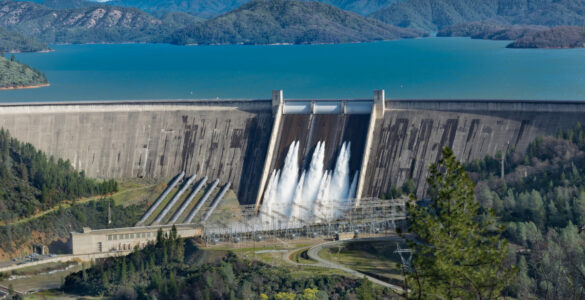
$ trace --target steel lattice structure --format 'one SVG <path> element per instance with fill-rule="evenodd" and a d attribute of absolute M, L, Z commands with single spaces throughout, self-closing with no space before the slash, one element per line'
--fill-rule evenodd
<path fill-rule="evenodd" d="M 204 225 L 203 239 L 208 243 L 221 242 L 237 242 L 245 240 L 269 240 L 279 238 L 293 239 L 299 237 L 334 237 L 340 233 L 380 233 L 388 231 L 395 231 L 397 227 L 403 228 L 405 224 L 406 212 L 406 199 L 383 200 L 376 198 L 361 198 L 358 203 L 354 198 L 341 206 L 337 205 L 333 208 L 318 207 L 315 209 L 326 209 L 337 212 L 338 218 L 318 219 L 308 222 L 303 220 L 293 219 L 275 212 L 272 216 L 263 216 L 261 212 L 256 216 L 254 205 L 243 205 L 231 210 L 238 221 L 208 223 Z M 266 223 L 267 219 L 272 221 Z"/>

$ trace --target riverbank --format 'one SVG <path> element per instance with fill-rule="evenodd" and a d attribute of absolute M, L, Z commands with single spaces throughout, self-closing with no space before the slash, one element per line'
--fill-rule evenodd
<path fill-rule="evenodd" d="M 27 89 L 34 89 L 39 88 L 46 87 L 50 86 L 50 83 L 45 83 L 47 84 L 28 85 L 13 86 L 7 87 L 0 87 L 0 90 L 10 90 Z"/>

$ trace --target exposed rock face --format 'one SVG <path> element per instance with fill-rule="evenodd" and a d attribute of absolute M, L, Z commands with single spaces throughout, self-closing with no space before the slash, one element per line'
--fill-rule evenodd
<path fill-rule="evenodd" d="M 0 5 L 0 25 L 14 31 L 51 43 L 119 42 L 142 41 L 148 41 L 152 39 L 153 33 L 167 34 L 172 26 L 136 8 L 118 7 L 102 5 L 81 8 L 65 9 L 53 9 L 30 2 L 2 1 Z"/>

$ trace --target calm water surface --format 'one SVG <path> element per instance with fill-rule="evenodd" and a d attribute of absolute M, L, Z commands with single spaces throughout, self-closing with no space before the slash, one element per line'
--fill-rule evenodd
<path fill-rule="evenodd" d="M 110 100 L 137 99 L 270 98 L 271 89 L 284 89 L 286 98 L 371 98 L 374 89 L 385 89 L 390 98 L 547 99 L 585 99 L 585 49 L 561 50 L 537 50 L 505 49 L 506 42 L 485 41 L 462 38 L 428 38 L 424 39 L 358 44 L 285 46 L 195 46 L 187 47 L 151 44 L 105 45 L 79 45 L 53 46 L 56 52 L 17 54 L 16 58 L 46 73 L 52 86 L 47 88 L 0 92 L 0 102 L 30 101 Z"/>

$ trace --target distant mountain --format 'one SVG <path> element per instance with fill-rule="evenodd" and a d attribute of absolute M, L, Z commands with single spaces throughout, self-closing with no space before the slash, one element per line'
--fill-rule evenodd
<path fill-rule="evenodd" d="M 5 29 L 0 27 L 0 51 L 5 52 L 32 52 L 45 51 L 50 50 L 49 46 L 45 43 L 38 41 L 15 32 L 9 31 Z"/>
<path fill-rule="evenodd" d="M 42 1 L 42 0 L 40 2 L 34 1 L 50 8 L 60 9 L 81 8 L 95 6 L 97 5 L 97 3 L 92 1 L 78 0 L 46 0 Z"/>
<path fill-rule="evenodd" d="M 388 7 L 397 2 L 402 0 L 317 0 L 319 1 L 339 8 L 357 13 L 361 15 L 367 15 L 384 8 Z"/>
<path fill-rule="evenodd" d="M 203 18 L 210 18 L 230 11 L 251 0 L 113 0 L 105 3 L 113 5 L 139 8 L 151 14 L 160 15 L 170 12 L 184 12 Z"/>
<path fill-rule="evenodd" d="M 133 42 L 148 42 L 166 35 L 185 25 L 165 22 L 174 22 L 175 18 L 169 18 L 164 22 L 136 8 L 120 7 L 115 7 L 107 5 L 100 5 L 83 8 L 65 9 L 52 9 L 45 6 L 29 2 L 1 1 L 0 6 L 0 25 L 8 29 L 48 43 L 110 43 Z"/>
<path fill-rule="evenodd" d="M 301 2 L 289 0 L 255 0 L 231 12 L 199 24 L 192 25 L 178 31 L 170 37 L 169 42 L 177 44 L 263 44 L 286 43 L 297 44 L 365 42 L 369 41 L 419 37 L 423 35 L 419 31 L 394 27 L 372 19 L 365 18 L 356 14 L 325 4 L 317 2 Z"/>
<path fill-rule="evenodd" d="M 211 18 L 235 9 L 251 0 L 113 0 L 105 3 L 114 5 L 136 7 L 158 16 L 167 12 L 184 12 L 204 18 Z M 366 15 L 383 8 L 387 7 L 400 0 L 315 0 L 360 14 Z M 51 0 L 54 1 L 78 1 L 76 0 Z M 314 0 L 302 0 L 305 1 L 316 1 Z"/>
<path fill-rule="evenodd" d="M 375 12 L 369 16 L 387 23 L 402 27 L 416 28 L 427 31 L 436 31 L 451 25 L 469 22 L 489 20 L 502 23 L 513 24 L 555 26 L 568 25 L 585 26 L 585 1 L 581 0 L 407 0 L 396 3 L 389 7 Z"/>

